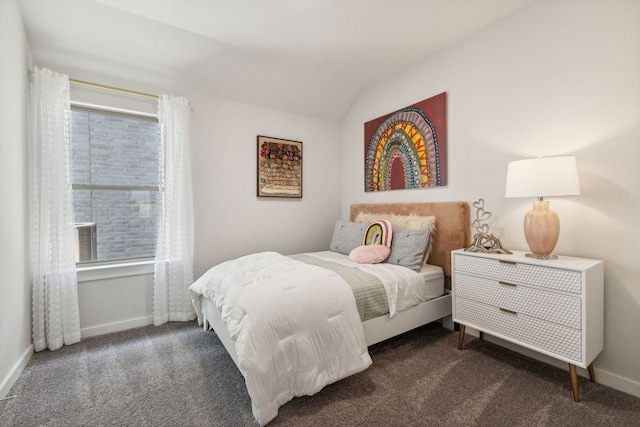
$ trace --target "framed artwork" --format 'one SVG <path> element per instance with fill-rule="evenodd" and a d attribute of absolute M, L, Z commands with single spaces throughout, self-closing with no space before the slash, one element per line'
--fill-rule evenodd
<path fill-rule="evenodd" d="M 382 191 L 401 189 L 439 187 L 447 185 L 447 140 L 446 117 L 446 92 L 365 123 L 364 128 L 364 147 L 365 153 L 364 174 L 365 192 Z"/>
<path fill-rule="evenodd" d="M 257 136 L 257 197 L 279 197 L 302 198 L 302 142 L 282 139 L 265 136 Z"/>

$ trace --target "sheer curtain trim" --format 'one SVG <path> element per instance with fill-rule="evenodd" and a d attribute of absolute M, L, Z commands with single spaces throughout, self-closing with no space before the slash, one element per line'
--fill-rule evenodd
<path fill-rule="evenodd" d="M 169 321 L 187 321 L 195 319 L 196 315 L 191 303 L 189 288 L 193 281 L 193 210 L 190 148 L 189 101 L 184 98 L 163 95 L 158 98 L 159 119 L 161 130 L 160 167 L 160 194 L 156 251 L 154 263 L 154 324 L 159 325 Z"/>
<path fill-rule="evenodd" d="M 77 281 L 75 266 L 75 252 L 71 183 L 70 108 L 68 76 L 45 69 L 34 68 L 31 84 L 30 122 L 31 218 L 32 225 L 31 256 L 33 303 L 33 338 L 35 350 L 39 351 L 47 348 L 54 350 L 65 344 L 80 342 L 80 332 Z"/>

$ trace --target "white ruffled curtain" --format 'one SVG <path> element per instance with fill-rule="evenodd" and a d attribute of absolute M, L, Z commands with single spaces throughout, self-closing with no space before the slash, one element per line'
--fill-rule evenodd
<path fill-rule="evenodd" d="M 196 315 L 190 299 L 189 287 L 193 282 L 193 208 L 190 153 L 189 101 L 183 98 L 163 95 L 158 99 L 161 136 L 160 159 L 160 183 L 158 228 L 155 261 L 154 292 L 154 324 L 158 325 L 171 321 L 187 321 L 195 319 Z"/>
<path fill-rule="evenodd" d="M 71 115 L 68 76 L 45 69 L 34 68 L 31 84 L 30 126 L 31 220 L 32 221 L 31 256 L 33 304 L 33 341 L 36 352 L 45 349 L 55 350 L 62 346 L 79 342 L 81 337 L 80 329 L 73 221 L 71 177 L 71 156 L 70 125 Z"/>

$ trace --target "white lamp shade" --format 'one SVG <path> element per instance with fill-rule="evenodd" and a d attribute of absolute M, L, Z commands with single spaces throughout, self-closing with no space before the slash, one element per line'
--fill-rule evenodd
<path fill-rule="evenodd" d="M 553 157 L 543 157 L 509 162 L 507 174 L 505 197 L 545 197 L 579 195 L 580 191 L 576 165 L 575 156 L 557 156 Z"/>

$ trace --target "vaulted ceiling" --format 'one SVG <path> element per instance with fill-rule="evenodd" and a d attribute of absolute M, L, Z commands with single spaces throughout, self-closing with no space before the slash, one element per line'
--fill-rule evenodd
<path fill-rule="evenodd" d="M 175 87 L 173 82 L 180 81 L 205 94 L 334 121 L 341 121 L 362 91 L 427 59 L 430 55 L 517 10 L 532 0 L 20 0 L 27 32 L 36 65 L 64 64 L 67 69 L 88 70 L 121 79 L 146 81 L 149 76 L 167 82 L 168 90 Z"/>

